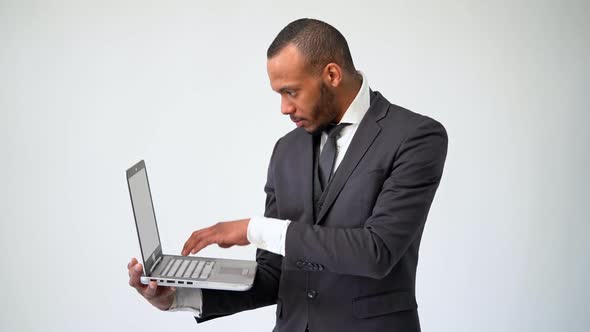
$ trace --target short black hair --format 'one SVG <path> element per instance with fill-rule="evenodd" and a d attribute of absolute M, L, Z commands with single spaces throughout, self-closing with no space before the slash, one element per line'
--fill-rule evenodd
<path fill-rule="evenodd" d="M 347 42 L 343 35 L 334 27 L 324 22 L 315 19 L 303 18 L 292 22 L 282 29 L 272 42 L 267 51 L 267 59 L 271 58 L 280 52 L 282 49 L 291 44 L 295 45 L 303 55 L 312 70 L 320 70 L 330 63 L 336 63 L 349 73 L 356 75 L 356 71 Z"/>

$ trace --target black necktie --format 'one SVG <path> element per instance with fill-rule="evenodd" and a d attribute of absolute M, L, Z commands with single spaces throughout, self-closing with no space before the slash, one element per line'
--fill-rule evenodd
<path fill-rule="evenodd" d="M 333 171 L 335 161 L 337 153 L 336 141 L 338 138 L 341 131 L 349 123 L 345 123 L 337 125 L 331 125 L 327 127 L 324 131 L 328 134 L 327 140 L 320 154 L 319 163 L 319 178 L 322 189 L 325 189 L 330 180 L 331 175 Z"/>

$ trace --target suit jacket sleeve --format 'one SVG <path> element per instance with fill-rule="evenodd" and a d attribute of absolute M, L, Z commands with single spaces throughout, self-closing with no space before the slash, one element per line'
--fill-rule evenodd
<path fill-rule="evenodd" d="M 251 289 L 247 291 L 229 291 L 202 289 L 203 299 L 202 313 L 200 318 L 195 317 L 198 323 L 212 319 L 229 315 L 246 310 L 253 309 L 269 305 L 276 304 L 277 300 L 278 289 L 281 272 L 282 256 L 273 253 L 262 249 L 257 250 L 256 258 L 258 265 L 254 283 Z M 272 172 L 272 168 L 273 158 L 271 157 L 265 190 L 266 194 L 265 217 L 273 218 L 277 218 L 277 211 Z M 273 157 L 278 143 L 278 141 L 273 151 Z"/>
<path fill-rule="evenodd" d="M 387 276 L 409 247 L 423 227 L 431 204 L 442 175 L 447 149 L 447 136 L 443 125 L 429 118 L 425 117 L 400 145 L 395 157 L 391 172 L 385 181 L 377 199 L 371 215 L 362 228 L 342 228 L 324 227 L 303 222 L 291 222 L 287 230 L 285 260 L 285 269 L 299 269 L 312 266 L 311 270 L 325 270 L 335 273 L 362 276 L 380 279 Z"/>

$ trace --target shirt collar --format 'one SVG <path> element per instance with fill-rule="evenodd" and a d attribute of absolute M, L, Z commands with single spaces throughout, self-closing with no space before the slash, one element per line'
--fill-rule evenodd
<path fill-rule="evenodd" d="M 355 98 L 350 105 L 344 114 L 340 122 L 341 123 L 346 123 L 355 124 L 360 123 L 362 119 L 366 113 L 370 105 L 370 94 L 369 85 L 365 74 L 360 71 L 357 72 L 362 76 L 362 83 L 360 88 Z"/>

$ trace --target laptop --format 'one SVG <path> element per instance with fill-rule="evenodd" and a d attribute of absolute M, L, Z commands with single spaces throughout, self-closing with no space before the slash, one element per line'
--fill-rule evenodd
<path fill-rule="evenodd" d="M 250 289 L 253 284 L 257 266 L 255 261 L 225 259 L 190 256 L 163 255 L 152 199 L 145 162 L 141 160 L 126 171 L 128 185 L 142 257 L 143 263 L 143 274 L 141 278 L 142 284 L 147 284 L 151 281 L 156 281 L 158 285 L 166 286 L 227 290 L 242 291 Z"/>

